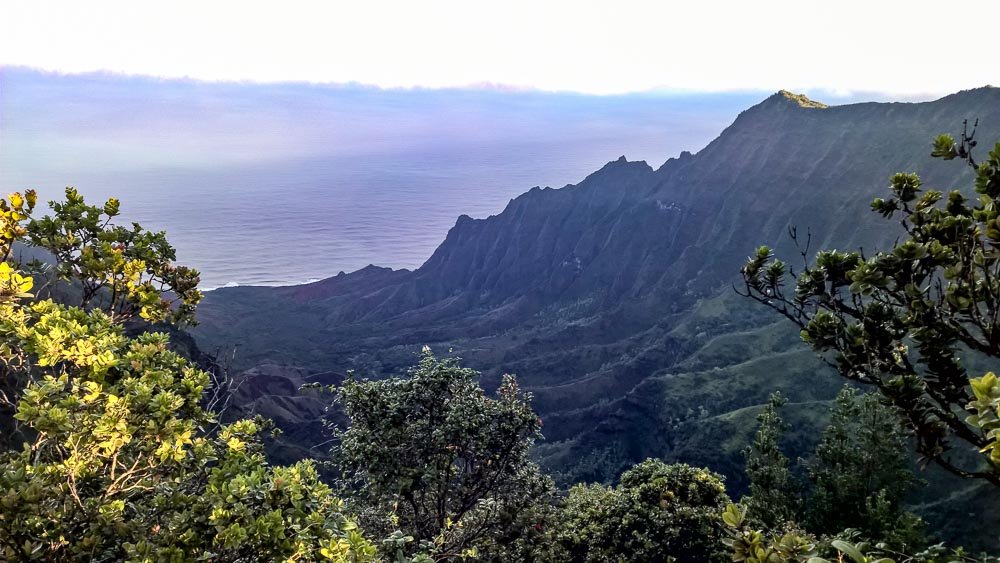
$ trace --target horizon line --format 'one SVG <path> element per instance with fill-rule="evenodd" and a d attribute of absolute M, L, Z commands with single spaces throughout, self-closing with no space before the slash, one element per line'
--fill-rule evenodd
<path fill-rule="evenodd" d="M 654 96 L 671 97 L 762 95 L 766 97 L 784 91 L 818 97 L 855 103 L 859 101 L 889 101 L 910 102 L 931 101 L 969 89 L 930 91 L 919 93 L 899 93 L 876 90 L 839 90 L 826 87 L 801 87 L 769 89 L 765 88 L 697 89 L 662 86 L 638 90 L 629 90 L 602 92 L 592 92 L 569 89 L 547 89 L 534 86 L 485 81 L 444 86 L 422 85 L 383 85 L 354 81 L 342 81 L 291 79 L 264 80 L 253 78 L 205 78 L 188 75 L 163 75 L 122 71 L 104 68 L 76 71 L 71 71 L 20 64 L 0 63 L 0 77 L 4 71 L 26 72 L 60 78 L 101 78 L 183 83 L 188 84 L 242 86 L 302 86 L 338 89 L 372 90 L 386 92 L 446 92 L 455 91 L 574 96 L 599 98 L 604 97 Z M 979 87 L 993 87 L 988 84 Z"/>

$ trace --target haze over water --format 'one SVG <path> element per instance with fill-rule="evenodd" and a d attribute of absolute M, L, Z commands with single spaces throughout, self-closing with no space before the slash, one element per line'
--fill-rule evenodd
<path fill-rule="evenodd" d="M 731 94 L 594 96 L 486 89 L 458 90 L 381 90 L 357 86 L 219 83 L 97 75 L 65 76 L 4 67 L 0 72 L 0 189 L 6 192 L 35 186 L 44 200 L 60 197 L 63 186 L 74 185 L 94 204 L 114 195 L 122 200 L 122 222 L 136 220 L 148 229 L 165 230 L 178 251 L 178 262 L 200 269 L 205 289 L 230 284 L 280 285 L 305 282 L 374 264 L 396 268 L 416 268 L 428 258 L 461 213 L 480 218 L 499 213 L 510 199 L 537 185 L 557 187 L 576 182 L 622 154 L 655 167 L 683 150 L 699 150 L 746 108 L 765 96 L 760 93 Z"/>

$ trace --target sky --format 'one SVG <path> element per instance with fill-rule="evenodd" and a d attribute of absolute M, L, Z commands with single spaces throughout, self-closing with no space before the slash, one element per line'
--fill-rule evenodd
<path fill-rule="evenodd" d="M 1000 21 L 1000 1 L 971 0 L 952 7 L 942 2 L 883 0 L 810 2 L 801 0 L 657 2 L 561 0 L 332 1 L 174 0 L 170 2 L 47 0 L 5 0 L 0 8 L 0 63 L 68 73 L 96 71 L 218 81 L 357 83 L 388 88 L 482 87 L 608 94 L 657 91 L 696 92 L 794 90 L 852 97 L 869 91 L 899 98 L 925 98 L 1000 81 L 1000 67 L 991 58 L 996 49 L 992 27 L 979 23 Z"/>

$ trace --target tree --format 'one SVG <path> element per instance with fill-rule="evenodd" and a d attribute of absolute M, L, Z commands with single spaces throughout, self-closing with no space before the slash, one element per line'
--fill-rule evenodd
<path fill-rule="evenodd" d="M 48 265 L 37 259 L 20 266 L 19 276 L 30 277 L 39 297 L 45 297 L 86 309 L 102 309 L 114 323 L 129 323 L 135 331 L 142 331 L 150 322 L 195 323 L 195 309 L 203 296 L 197 288 L 199 281 L 198 271 L 174 264 L 177 255 L 163 232 L 148 232 L 135 222 L 128 228 L 111 223 L 119 214 L 120 203 L 112 197 L 101 207 L 88 205 L 82 196 L 72 187 L 65 189 L 66 201 L 49 201 L 53 213 L 38 219 L 30 219 L 38 198 L 34 190 L 11 194 L 8 201 L 2 200 L 3 236 L 0 240 L 4 249 L 1 264 L 11 259 L 15 242 L 38 247 L 51 254 L 56 263 Z M 16 403 L 18 394 L 26 382 L 16 373 L 8 372 L 0 384 L 0 408 L 9 409 Z M 0 268 L 13 268 L 8 264 Z"/>
<path fill-rule="evenodd" d="M 679 464 L 670 465 L 651 459 L 638 464 L 623 474 L 617 487 L 609 488 L 599 485 L 577 485 L 572 488 L 558 514 L 556 524 L 550 532 L 551 541 L 563 551 L 556 560 L 584 562 L 627 561 L 672 561 L 678 563 L 705 563 L 729 561 L 722 543 L 723 533 L 722 511 L 728 503 L 721 477 L 706 470 Z"/>
<path fill-rule="evenodd" d="M 577 562 L 596 561 L 605 547 L 597 545 L 601 542 L 609 542 L 608 532 L 610 507 L 615 503 L 615 490 L 600 484 L 584 484 L 572 485 L 557 511 L 555 523 L 547 530 L 548 536 L 546 542 L 557 548 L 556 554 L 551 559 Z"/>
<path fill-rule="evenodd" d="M 97 308 L 68 307 L 48 299 L 29 302 L 34 281 L 6 261 L 0 263 L 0 340 L 5 378 L 20 382 L 13 416 L 0 421 L 2 427 L 20 426 L 23 445 L 0 452 L 0 557 L 6 560 L 167 561 L 210 559 L 220 561 L 294 560 L 364 561 L 374 559 L 375 547 L 362 537 L 310 462 L 272 468 L 266 462 L 258 436 L 263 428 L 259 421 L 244 420 L 219 428 L 212 413 L 201 407 L 210 376 L 171 350 L 166 335 L 146 332 L 132 339 L 124 335 L 123 316 Z M 29 230 L 23 226 L 35 202 L 32 192 L 1 201 L 0 257 L 9 258 L 12 245 Z"/>
<path fill-rule="evenodd" d="M 964 131 L 959 142 L 944 134 L 935 140 L 932 157 L 964 160 L 974 168 L 977 199 L 971 203 L 960 190 L 951 191 L 945 199 L 941 191 L 924 189 L 917 174 L 899 173 L 890 178 L 891 199 L 875 199 L 871 208 L 888 219 L 900 214 L 904 237 L 892 249 L 866 257 L 862 252 L 821 251 L 797 277 L 792 293 L 785 290 L 792 271 L 766 247 L 760 247 L 742 269 L 745 286 L 741 293 L 778 311 L 801 327 L 802 338 L 850 380 L 874 386 L 914 435 L 919 453 L 956 475 L 983 479 L 1000 487 L 1000 418 L 1000 387 L 993 376 L 970 377 L 961 358 L 969 353 L 994 360 L 1000 357 L 1000 142 L 980 164 L 973 159 L 974 135 Z M 956 440 L 986 454 L 973 460 L 955 455 L 951 446 Z"/>
<path fill-rule="evenodd" d="M 779 447 L 780 438 L 786 429 L 786 425 L 778 413 L 778 409 L 787 402 L 777 391 L 771 395 L 767 404 L 757 418 L 759 425 L 754 441 L 744 452 L 746 463 L 746 474 L 750 481 L 748 497 L 744 497 L 741 501 L 747 509 L 747 517 L 756 522 L 766 530 L 776 530 L 797 518 L 799 508 L 800 492 L 789 467 L 789 461 Z"/>
<path fill-rule="evenodd" d="M 339 403 L 350 422 L 347 427 L 336 431 L 335 463 L 343 475 L 343 490 L 358 506 L 367 508 L 366 530 L 383 535 L 396 528 L 415 539 L 415 547 L 431 546 L 438 560 L 462 557 L 500 558 L 504 549 L 534 533 L 539 506 L 548 504 L 553 484 L 528 457 L 529 448 L 540 434 L 541 421 L 530 407 L 530 396 L 520 391 L 513 376 L 505 376 L 495 398 L 488 397 L 478 383 L 479 373 L 463 367 L 453 358 L 438 360 L 426 346 L 419 363 L 406 377 L 377 380 L 348 380 L 337 390 Z"/>
<path fill-rule="evenodd" d="M 837 534 L 849 528 L 857 529 L 865 539 L 883 542 L 897 548 L 918 547 L 921 539 L 919 518 L 903 509 L 903 501 L 918 483 L 909 466 L 907 438 L 899 426 L 893 413 L 883 404 L 877 394 L 859 394 L 856 389 L 846 386 L 838 395 L 831 410 L 831 420 L 816 451 L 815 458 L 808 465 L 808 474 L 813 487 L 807 510 L 807 530 L 817 534 Z"/>
<path fill-rule="evenodd" d="M 890 409 L 882 403 L 878 394 L 861 394 L 853 387 L 845 386 L 830 409 L 830 421 L 811 460 L 804 461 L 811 487 L 807 492 L 797 487 L 788 468 L 788 460 L 778 449 L 779 438 L 785 426 L 776 411 L 784 402 L 777 393 L 772 395 L 769 403 L 758 417 L 760 424 L 753 445 L 747 449 L 747 474 L 751 481 L 750 494 L 741 499 L 740 509 L 749 526 L 770 534 L 793 530 L 800 524 L 811 534 L 829 537 L 851 530 L 867 540 L 879 542 L 898 549 L 911 549 L 923 543 L 921 519 L 903 509 L 904 499 L 918 484 L 909 464 L 907 438 Z"/>
<path fill-rule="evenodd" d="M 54 255 L 57 261 L 54 271 L 57 280 L 78 285 L 80 292 L 79 305 L 84 308 L 97 307 L 103 309 L 115 322 L 124 322 L 137 317 L 150 321 L 164 321 L 190 323 L 195 322 L 195 310 L 202 297 L 198 289 L 199 275 L 196 270 L 172 264 L 177 255 L 163 232 L 147 232 L 137 223 L 132 223 L 131 228 L 112 224 L 112 220 L 119 215 L 120 202 L 112 197 L 101 207 L 88 205 L 76 189 L 69 187 L 65 190 L 66 200 L 62 202 L 50 201 L 53 215 L 29 222 L 24 233 L 29 244 L 45 249 Z M 29 201 L 34 205 L 33 191 Z"/>

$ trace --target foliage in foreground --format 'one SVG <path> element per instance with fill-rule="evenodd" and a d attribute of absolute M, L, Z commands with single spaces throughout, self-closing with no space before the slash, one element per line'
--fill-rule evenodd
<path fill-rule="evenodd" d="M 201 404 L 210 376 L 170 350 L 166 336 L 147 332 L 135 338 L 125 337 L 120 309 L 66 307 L 49 299 L 29 302 L 34 281 L 4 260 L 0 265 L 0 347 L 4 380 L 23 382 L 15 397 L 4 396 L 16 413 L 3 424 L 24 440 L 21 446 L 0 453 L 0 554 L 5 560 L 90 561 L 132 560 L 143 561 L 208 559 L 220 561 L 295 560 L 365 561 L 374 558 L 375 547 L 360 535 L 329 487 L 321 482 L 312 463 L 303 462 L 290 467 L 268 467 L 258 436 L 261 424 L 247 419 L 221 428 Z M 3 224 L 0 233 L 0 256 L 9 257 L 12 245 L 30 230 L 24 227 L 36 199 L 30 191 L 0 202 Z M 142 294 L 148 281 L 127 273 L 135 262 L 114 259 L 99 267 L 130 296 Z M 85 263 L 95 255 L 83 250 L 79 255 Z M 146 318 L 154 310 L 142 307 L 137 311 Z M 104 224 L 94 236 L 102 241 Z M 111 246 L 112 255 L 126 250 Z M 67 205 L 83 204 L 71 198 Z"/>
<path fill-rule="evenodd" d="M 961 549 L 950 549 L 942 545 L 935 545 L 915 554 L 901 553 L 884 544 L 872 544 L 854 539 L 857 535 L 854 530 L 846 530 L 834 538 L 821 538 L 794 528 L 786 531 L 769 533 L 756 530 L 747 519 L 745 509 L 737 505 L 730 505 L 722 515 L 727 528 L 727 537 L 724 541 L 732 551 L 731 560 L 738 563 L 999 563 L 1000 559 L 984 555 L 970 556 Z"/>
<path fill-rule="evenodd" d="M 349 379 L 337 390 L 339 403 L 349 420 L 349 426 L 337 432 L 339 443 L 335 450 L 335 463 L 343 475 L 343 492 L 363 513 L 366 530 L 383 536 L 397 529 L 414 540 L 404 551 L 417 549 L 432 552 L 437 560 L 458 557 L 508 560 L 539 534 L 541 512 L 552 501 L 553 484 L 528 457 L 529 449 L 538 436 L 541 422 L 530 406 L 530 397 L 520 391 L 513 377 L 505 376 L 495 399 L 487 396 L 479 385 L 477 371 L 460 367 L 456 358 L 438 359 L 426 347 L 418 365 L 405 377 L 374 381 Z"/>
<path fill-rule="evenodd" d="M 647 460 L 624 472 L 617 487 L 610 488 L 599 485 L 577 485 L 570 490 L 548 537 L 557 553 L 554 560 L 586 562 L 623 561 L 673 561 L 679 563 L 705 563 L 729 561 L 722 542 L 724 529 L 720 514 L 729 501 L 721 477 L 707 470 L 680 464 L 669 465 L 657 460 Z"/>
<path fill-rule="evenodd" d="M 959 142 L 944 134 L 935 140 L 932 156 L 946 160 L 963 159 L 975 169 L 974 190 L 979 199 L 970 202 L 961 191 L 925 190 L 917 174 L 899 173 L 890 178 L 891 198 L 873 201 L 872 209 L 888 219 L 898 215 L 906 236 L 890 250 L 866 257 L 860 252 L 822 251 L 795 279 L 792 293 L 785 289 L 791 273 L 785 263 L 772 257 L 771 249 L 761 246 L 742 269 L 745 286 L 744 294 L 778 311 L 801 327 L 802 338 L 830 360 L 845 378 L 875 387 L 913 433 L 919 453 L 956 475 L 982 479 L 1000 487 L 1000 384 L 992 373 L 972 378 L 962 360 L 966 352 L 996 361 L 1000 354 L 1000 142 L 980 164 L 972 159 L 973 135 L 963 134 Z M 970 446 L 984 454 L 970 460 L 952 453 L 952 443 Z"/>
<path fill-rule="evenodd" d="M 102 206 L 88 205 L 76 189 L 70 187 L 65 190 L 66 200 L 48 202 L 54 213 L 28 223 L 23 233 L 28 244 L 46 250 L 54 256 L 56 262 L 53 268 L 40 268 L 39 272 L 49 286 L 58 281 L 69 282 L 78 288 L 80 308 L 101 308 L 116 322 L 125 322 L 135 318 L 176 323 L 195 323 L 195 309 L 203 296 L 197 286 L 200 280 L 198 272 L 188 267 L 175 265 L 176 253 L 163 232 L 150 232 L 133 222 L 130 227 L 112 224 L 112 220 L 119 215 L 120 202 L 112 197 Z M 33 206 L 34 196 L 28 195 L 27 199 Z"/>

